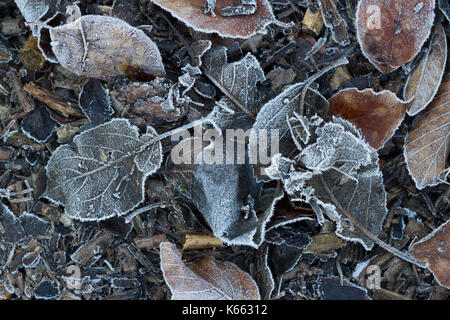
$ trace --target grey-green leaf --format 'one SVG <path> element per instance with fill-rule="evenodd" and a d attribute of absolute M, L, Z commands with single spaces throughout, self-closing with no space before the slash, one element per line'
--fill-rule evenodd
<path fill-rule="evenodd" d="M 143 201 L 145 178 L 156 171 L 160 167 L 162 160 L 162 148 L 156 132 L 153 128 L 148 127 L 147 133 L 140 137 L 137 128 L 129 123 L 127 119 L 115 119 L 111 121 L 84 132 L 74 138 L 74 146 L 64 145 L 57 148 L 50 159 L 47 167 L 48 185 L 44 196 L 55 203 L 64 205 L 67 215 L 72 218 L 84 221 L 97 221 L 106 219 L 111 217 L 124 215 Z"/>

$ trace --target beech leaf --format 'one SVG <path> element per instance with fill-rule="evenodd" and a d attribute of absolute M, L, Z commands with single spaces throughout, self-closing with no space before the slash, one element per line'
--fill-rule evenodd
<path fill-rule="evenodd" d="M 435 0 L 362 0 L 358 2 L 357 15 L 357 36 L 363 53 L 372 64 L 383 73 L 388 73 L 393 71 L 412 59 L 418 52 L 428 37 L 434 20 L 434 16 Z"/>
<path fill-rule="evenodd" d="M 245 14 L 244 15 L 224 16 L 219 14 L 215 14 L 210 10 L 206 10 L 207 13 L 209 11 L 214 14 L 205 14 L 205 0 L 150 0 L 155 4 L 168 11 L 175 17 L 187 25 L 197 31 L 208 33 L 218 33 L 221 37 L 236 38 L 248 38 L 257 33 L 265 33 L 266 26 L 276 21 L 270 5 L 267 0 L 256 0 L 256 9 L 254 13 L 249 15 Z M 223 9 L 234 5 L 236 1 L 230 0 L 216 0 L 215 3 L 215 11 L 219 12 Z"/>
<path fill-rule="evenodd" d="M 371 89 L 367 89 L 360 91 L 355 88 L 349 88 L 340 91 L 329 99 L 330 107 L 329 111 L 331 115 L 338 116 L 343 118 L 353 123 L 362 133 L 365 138 L 373 148 L 378 149 L 382 148 L 386 141 L 392 136 L 403 120 L 406 108 L 406 104 L 401 100 L 397 98 L 395 94 L 387 90 L 377 93 Z"/>
<path fill-rule="evenodd" d="M 51 40 L 51 46 L 58 62 L 65 68 L 79 76 L 91 77 L 107 81 L 116 76 L 124 75 L 140 81 L 148 81 L 157 76 L 161 76 L 165 74 L 164 68 L 159 50 L 155 43 L 141 30 L 133 27 L 121 19 L 107 16 L 93 15 L 85 15 L 70 23 L 49 29 Z"/>
<path fill-rule="evenodd" d="M 168 242 L 161 242 L 160 247 L 161 268 L 165 280 L 172 293 L 172 300 L 260 300 L 260 295 L 256 283 L 249 274 L 245 273 L 232 263 L 228 262 L 219 262 L 210 256 L 197 261 L 185 264 L 182 260 L 180 255 L 174 245 Z"/>
<path fill-rule="evenodd" d="M 424 112 L 418 116 L 414 123 L 413 127 L 407 136 L 404 149 L 404 155 L 408 169 L 418 189 L 422 189 L 428 186 L 433 186 L 440 183 L 439 176 L 445 170 L 450 147 L 450 74 L 447 74 L 442 82 L 438 92 L 434 99 Z"/>
<path fill-rule="evenodd" d="M 430 103 L 437 92 L 443 76 L 444 74 L 447 57 L 447 41 L 445 31 L 441 23 L 435 27 L 428 51 L 411 74 L 409 76 L 404 89 L 404 100 L 408 101 L 407 108 L 407 112 L 410 116 L 414 116 L 424 109 Z"/>
<path fill-rule="evenodd" d="M 147 127 L 147 133 L 139 137 L 138 129 L 125 119 L 116 119 L 83 132 L 74 138 L 74 147 L 67 145 L 61 145 L 55 150 L 50 159 L 47 166 L 48 185 L 44 196 L 53 202 L 64 205 L 66 213 L 69 217 L 83 221 L 97 221 L 116 216 L 122 216 L 137 206 L 144 198 L 144 185 L 146 177 L 154 172 L 160 167 L 162 160 L 162 148 L 156 132 L 152 127 Z"/>
<path fill-rule="evenodd" d="M 428 263 L 428 267 L 435 277 L 438 283 L 450 290 L 450 272 L 449 274 L 450 266 L 450 220 L 449 220 L 437 228 L 427 236 L 414 244 L 410 250 L 412 256 L 417 259 L 422 260 Z"/>

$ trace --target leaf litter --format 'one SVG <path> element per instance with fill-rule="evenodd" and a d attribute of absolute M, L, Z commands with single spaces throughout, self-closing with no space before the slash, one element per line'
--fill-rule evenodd
<path fill-rule="evenodd" d="M 443 1 L 320 1 L 316 4 L 252 0 L 226 1 L 158 1 L 117 0 L 110 4 L 10 0 L 2 4 L 0 50 L 0 190 L 0 299 L 275 299 L 279 300 L 354 299 L 448 299 L 446 247 L 449 203 L 447 62 L 448 8 Z M 38 58 L 35 63 L 24 58 L 24 51 Z M 372 287 L 378 275 L 380 287 Z M 383 23 L 377 26 L 377 13 Z"/>

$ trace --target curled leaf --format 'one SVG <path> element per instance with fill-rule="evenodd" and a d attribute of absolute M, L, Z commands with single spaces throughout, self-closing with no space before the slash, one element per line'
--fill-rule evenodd
<path fill-rule="evenodd" d="M 435 0 L 362 0 L 358 2 L 357 17 L 357 31 L 358 39 L 363 53 L 372 64 L 383 73 L 388 73 L 393 71 L 413 58 L 418 52 L 428 37 L 434 20 L 434 16 Z"/>
<path fill-rule="evenodd" d="M 450 272 L 449 274 L 450 266 L 450 221 L 448 221 L 440 226 L 427 236 L 414 244 L 410 250 L 411 254 L 417 259 L 425 261 L 429 264 L 429 268 L 432 272 L 439 284 L 441 284 L 450 290 Z"/>
<path fill-rule="evenodd" d="M 198 31 L 208 33 L 216 33 L 223 37 L 236 38 L 247 38 L 257 33 L 264 32 L 266 26 L 276 21 L 269 3 L 267 0 L 256 0 L 256 9 L 254 13 L 249 15 L 243 15 L 223 16 L 219 14 L 205 14 L 205 0 L 150 0 L 155 4 L 168 11 L 175 17 L 190 27 Z M 215 11 L 218 12 L 225 8 L 229 8 L 236 2 L 232 0 L 216 0 L 215 3 Z"/>
<path fill-rule="evenodd" d="M 331 115 L 338 116 L 343 118 L 353 123 L 357 128 L 361 130 L 363 135 L 372 147 L 379 150 L 394 133 L 403 120 L 406 108 L 406 104 L 401 100 L 397 98 L 395 94 L 389 91 L 384 91 L 377 93 L 371 89 L 367 89 L 360 91 L 354 88 L 348 88 L 340 91 L 329 99 L 330 107 L 329 111 Z"/>
<path fill-rule="evenodd" d="M 156 132 L 152 127 L 147 127 L 147 133 L 139 137 L 138 129 L 130 124 L 127 119 L 116 119 L 84 132 L 74 138 L 74 147 L 67 145 L 62 145 L 55 150 L 47 165 L 48 186 L 44 196 L 54 202 L 65 206 L 65 212 L 69 217 L 85 221 L 97 221 L 116 216 L 122 216 L 137 206 L 144 199 L 144 185 L 146 177 L 154 172 L 159 168 L 162 161 L 162 148 Z"/>
<path fill-rule="evenodd" d="M 409 101 L 407 105 L 407 113 L 411 116 L 418 114 L 421 111 L 430 103 L 437 92 L 440 83 L 444 74 L 447 57 L 447 41 L 445 31 L 442 24 L 438 24 L 435 28 L 428 52 L 427 52 L 418 65 L 408 78 L 404 91 L 404 100 Z"/>
<path fill-rule="evenodd" d="M 91 77 L 103 80 L 108 80 L 115 76 L 124 75 L 137 80 L 146 81 L 165 74 L 164 68 L 158 47 L 143 31 L 131 26 L 123 20 L 111 17 L 95 15 L 85 15 L 70 23 L 58 27 L 50 28 L 51 46 L 58 62 L 64 67 L 77 75 Z"/>
<path fill-rule="evenodd" d="M 445 170 L 450 147 L 450 74 L 447 74 L 441 85 L 437 94 L 434 99 L 424 112 L 418 116 L 411 131 L 409 132 L 405 142 L 404 154 L 408 169 L 418 189 L 422 189 L 428 186 L 436 185 L 440 183 L 439 178 L 440 174 Z"/>
<path fill-rule="evenodd" d="M 250 275 L 244 272 L 231 262 L 219 262 L 210 257 L 204 258 L 198 261 L 186 264 L 182 261 L 181 257 L 174 245 L 168 242 L 161 242 L 160 248 L 161 269 L 164 275 L 164 278 L 172 293 L 172 300 L 259 300 L 260 296 L 258 288 L 255 282 Z"/>

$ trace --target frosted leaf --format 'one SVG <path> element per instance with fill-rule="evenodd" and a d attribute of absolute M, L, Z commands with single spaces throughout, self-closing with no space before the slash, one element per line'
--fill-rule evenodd
<path fill-rule="evenodd" d="M 268 25 L 272 23 L 277 22 L 273 13 L 269 1 L 265 0 L 251 0 L 235 1 L 227 0 L 217 2 L 213 0 L 150 0 L 154 3 L 165 10 L 170 12 L 173 16 L 196 31 L 207 33 L 216 33 L 222 37 L 231 38 L 248 38 L 253 35 L 259 33 L 265 33 Z M 256 2 L 256 7 L 253 14 L 245 15 L 253 10 L 252 2 Z M 221 15 L 220 12 L 222 12 L 226 16 Z"/>
<path fill-rule="evenodd" d="M 432 38 L 430 42 L 430 46 L 425 55 L 414 70 L 409 76 L 404 89 L 404 100 L 409 101 L 407 105 L 407 113 L 411 116 L 418 114 L 421 111 L 430 103 L 436 94 L 444 74 L 447 57 L 447 39 L 443 25 L 438 23 L 434 29 Z"/>
<path fill-rule="evenodd" d="M 260 95 L 257 89 L 257 83 L 265 80 L 264 72 L 260 66 L 258 60 L 254 56 L 249 53 L 239 61 L 232 63 L 227 63 L 227 49 L 224 47 L 217 47 L 207 52 L 203 58 L 203 64 L 205 68 L 226 90 L 248 110 L 253 113 L 256 113 L 256 105 L 260 99 Z M 234 105 L 226 96 L 224 99 L 227 105 Z"/>
<path fill-rule="evenodd" d="M 312 241 L 309 235 L 302 231 L 297 230 L 289 226 L 278 226 L 280 227 L 271 229 L 267 234 L 267 241 L 269 244 L 269 266 L 273 275 L 276 288 L 275 296 L 278 295 L 280 292 L 283 275 L 295 266 L 301 258 L 303 251 Z"/>
<path fill-rule="evenodd" d="M 108 90 L 104 88 L 103 84 L 98 79 L 92 79 L 83 86 L 83 90 L 80 92 L 79 99 L 79 106 L 82 111 L 93 125 L 95 126 L 103 123 L 109 121 L 114 112 L 113 108 L 112 108 Z"/>
<path fill-rule="evenodd" d="M 412 59 L 419 51 L 429 36 L 434 19 L 435 0 L 411 0 L 407 1 L 389 0 L 359 0 L 356 16 L 356 20 L 358 41 L 363 54 L 377 69 L 384 73 L 388 73 L 393 71 Z M 419 3 L 423 3 L 421 9 L 417 10 Z"/>
<path fill-rule="evenodd" d="M 334 169 L 350 177 L 354 171 L 360 167 L 370 164 L 371 160 L 370 155 L 372 151 L 370 147 L 362 139 L 360 135 L 355 136 L 353 133 L 346 131 L 342 125 L 334 123 L 325 123 L 323 126 L 316 129 L 317 139 L 315 143 L 306 147 L 298 159 L 309 169 L 317 173 L 325 171 L 330 169 Z"/>
<path fill-rule="evenodd" d="M 386 194 L 383 183 L 383 177 L 378 165 L 378 154 L 362 138 L 360 133 L 347 121 L 333 117 L 332 122 L 325 123 L 315 122 L 312 126 L 316 126 L 315 133 L 317 137 L 315 142 L 304 149 L 298 157 L 299 164 L 309 170 L 296 169 L 289 174 L 289 177 L 283 180 L 285 190 L 294 200 L 308 202 L 320 207 L 330 219 L 336 221 L 338 225 L 336 233 L 346 240 L 359 242 L 369 251 L 373 246 L 373 241 L 369 238 L 347 218 L 342 211 L 342 207 L 361 225 L 371 233 L 376 236 L 380 233 L 383 221 L 387 213 L 386 204 Z"/>
<path fill-rule="evenodd" d="M 380 234 L 383 222 L 387 213 L 386 204 L 386 192 L 383 185 L 383 178 L 376 162 L 370 166 L 361 168 L 357 173 L 356 177 L 357 181 L 348 178 L 338 171 L 332 170 L 327 171 L 319 175 L 315 175 L 305 183 L 314 189 L 313 197 L 319 200 L 319 205 L 326 204 L 329 206 L 322 206 L 330 219 L 337 221 L 338 227 L 335 233 L 345 240 L 359 242 L 368 250 L 372 250 L 373 242 L 349 220 L 345 217 L 336 204 L 330 199 L 330 195 L 328 189 L 332 190 L 334 197 L 340 205 L 344 208 L 363 226 L 376 237 Z"/>
<path fill-rule="evenodd" d="M 48 185 L 44 196 L 56 203 L 64 205 L 66 214 L 70 217 L 84 221 L 103 220 L 111 217 L 124 215 L 141 203 L 144 197 L 144 185 L 146 177 L 156 171 L 160 166 L 162 159 L 162 151 L 160 141 L 151 142 L 152 138 L 157 136 L 153 128 L 147 127 L 147 133 L 140 137 L 137 128 L 129 123 L 127 119 L 116 119 L 84 132 L 74 138 L 74 148 L 67 145 L 63 145 L 57 148 L 50 159 L 47 166 Z"/>
<path fill-rule="evenodd" d="M 156 76 L 161 76 L 165 74 L 164 68 L 158 47 L 143 31 L 132 26 L 120 19 L 107 16 L 93 15 L 85 15 L 70 23 L 54 28 L 50 28 L 51 46 L 58 62 L 65 68 L 79 76 L 86 76 L 108 81 L 113 77 L 125 75 L 136 80 L 145 81 L 151 80 Z"/>
<path fill-rule="evenodd" d="M 219 238 L 225 243 L 240 245 L 249 245 L 257 247 L 253 240 L 258 223 L 255 206 L 258 202 L 259 198 L 259 187 L 253 177 L 253 168 L 247 164 L 237 164 L 233 165 L 227 164 L 201 164 L 196 166 L 193 172 L 192 191 L 192 200 L 207 222 L 213 231 L 214 235 Z M 248 214 L 242 214 L 241 209 L 249 204 Z"/>
<path fill-rule="evenodd" d="M 250 137 L 249 150 L 249 154 L 257 155 L 259 146 L 259 131 L 263 129 L 267 129 L 267 135 L 268 147 L 272 139 L 271 129 L 278 130 L 279 144 L 279 152 L 284 155 L 290 155 L 295 148 L 290 131 L 288 120 L 299 107 L 302 91 L 304 87 L 305 83 L 300 83 L 290 87 L 279 95 L 265 104 L 259 112 L 253 127 Z M 312 89 L 308 89 L 304 102 L 306 110 L 318 110 L 323 109 L 328 110 L 328 102 L 320 93 Z M 269 155 L 273 153 L 269 147 L 265 154 Z M 254 166 L 257 168 L 260 166 Z"/>
<path fill-rule="evenodd" d="M 450 74 L 447 73 L 440 86 L 438 92 L 433 100 L 427 108 L 417 118 L 414 123 L 405 140 L 404 155 L 408 170 L 418 189 L 422 189 L 428 186 L 433 186 L 441 183 L 440 178 L 441 174 L 446 170 L 448 156 L 450 149 Z"/>
<path fill-rule="evenodd" d="M 255 282 L 250 275 L 244 272 L 231 262 L 218 262 L 214 258 L 208 257 L 192 263 L 186 264 L 182 261 L 181 257 L 174 245 L 168 242 L 161 242 L 160 247 L 161 270 L 163 271 L 164 278 L 172 294 L 172 300 L 260 300 L 260 296 L 258 288 Z"/>

